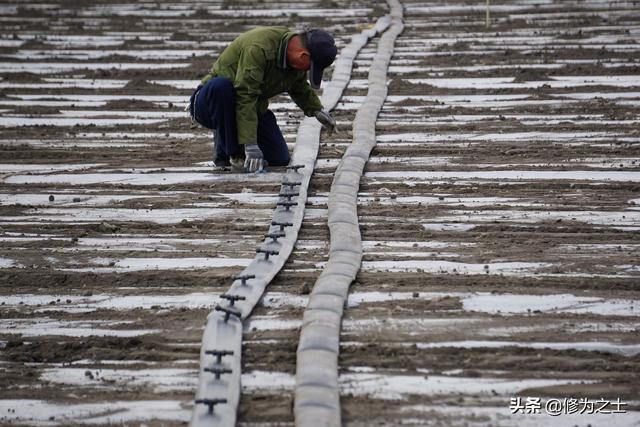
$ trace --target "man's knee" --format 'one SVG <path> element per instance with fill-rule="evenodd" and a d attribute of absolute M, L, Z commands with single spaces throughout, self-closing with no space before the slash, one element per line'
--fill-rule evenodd
<path fill-rule="evenodd" d="M 286 143 L 284 139 L 280 140 L 272 140 L 258 139 L 258 145 L 263 153 L 265 159 L 270 166 L 287 166 L 290 160 L 290 157 Z"/>
<path fill-rule="evenodd" d="M 221 97 L 227 99 L 235 96 L 235 89 L 232 82 L 228 79 L 221 77 L 216 77 L 210 81 L 211 87 L 214 97 Z"/>
<path fill-rule="evenodd" d="M 282 154 L 275 158 L 270 160 L 267 160 L 270 166 L 285 166 L 289 164 L 290 158 L 288 151 L 286 153 Z"/>

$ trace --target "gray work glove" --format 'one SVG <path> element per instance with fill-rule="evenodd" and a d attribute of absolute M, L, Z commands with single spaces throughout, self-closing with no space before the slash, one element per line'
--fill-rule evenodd
<path fill-rule="evenodd" d="M 265 162 L 263 154 L 258 145 L 259 144 L 245 144 L 245 155 L 244 168 L 249 172 L 262 172 L 265 166 Z"/>
<path fill-rule="evenodd" d="M 336 127 L 336 122 L 330 114 L 329 112 L 323 109 L 324 110 L 317 111 L 315 114 L 316 119 L 324 126 L 329 136 L 333 133 Z"/>

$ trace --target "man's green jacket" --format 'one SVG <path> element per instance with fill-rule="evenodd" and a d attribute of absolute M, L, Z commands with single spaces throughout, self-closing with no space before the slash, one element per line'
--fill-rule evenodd
<path fill-rule="evenodd" d="M 288 67 L 286 60 L 286 50 L 289 40 L 296 34 L 283 27 L 258 27 L 239 36 L 224 50 L 214 64 L 210 73 L 202 79 L 202 84 L 215 77 L 223 77 L 232 81 L 236 92 L 236 114 L 239 144 L 257 143 L 257 135 L 258 115 L 268 111 L 269 98 L 287 92 L 308 117 L 323 108 L 318 97 L 308 83 L 305 71 L 298 71 Z"/>

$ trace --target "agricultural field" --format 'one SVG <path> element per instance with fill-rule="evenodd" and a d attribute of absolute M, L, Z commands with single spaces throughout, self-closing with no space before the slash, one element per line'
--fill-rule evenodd
<path fill-rule="evenodd" d="M 388 95 L 375 124 L 377 142 L 360 181 L 357 205 L 364 259 L 345 306 L 340 339 L 339 380 L 342 421 L 345 426 L 640 426 L 640 2 L 616 0 L 491 0 L 489 28 L 484 0 L 403 1 L 404 25 L 388 69 Z M 265 174 L 238 174 L 212 168 L 212 133 L 192 123 L 184 109 L 194 88 L 226 45 L 243 32 L 258 25 L 284 25 L 293 29 L 322 28 L 333 34 L 339 49 L 389 11 L 387 2 L 356 0 L 251 1 L 247 0 L 183 1 L 64 0 L 24 2 L 3 0 L 0 13 L 0 425 L 92 426 L 120 425 L 177 426 L 189 423 L 200 369 L 200 352 L 204 323 L 236 275 L 252 262 L 272 219 L 285 169 L 277 166 Z M 298 239 L 290 256 L 243 327 L 241 389 L 237 418 L 239 426 L 293 426 L 296 355 L 303 313 L 329 252 L 328 196 L 337 166 L 353 138 L 352 123 L 367 94 L 369 69 L 380 38 L 373 38 L 356 56 L 349 84 L 333 112 L 340 131 L 330 136 L 323 132 Z M 270 103 L 292 152 L 303 115 L 287 95 Z M 545 411 L 551 398 L 580 405 L 556 416 Z M 599 411 L 583 409 L 585 402 L 603 408 Z"/>

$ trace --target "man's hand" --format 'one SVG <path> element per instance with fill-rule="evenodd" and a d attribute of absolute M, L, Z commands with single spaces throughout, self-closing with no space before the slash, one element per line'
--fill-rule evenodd
<path fill-rule="evenodd" d="M 245 157 L 244 168 L 249 172 L 262 172 L 265 166 L 265 162 L 264 157 L 262 152 L 257 144 L 245 144 Z"/>
<path fill-rule="evenodd" d="M 324 126 L 329 136 L 333 133 L 336 127 L 336 122 L 327 110 L 321 110 L 316 112 L 315 116 L 318 121 Z"/>

